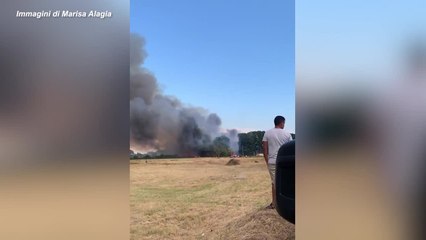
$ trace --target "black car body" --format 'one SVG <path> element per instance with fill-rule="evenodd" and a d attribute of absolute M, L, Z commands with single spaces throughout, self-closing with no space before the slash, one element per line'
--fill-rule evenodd
<path fill-rule="evenodd" d="M 294 224 L 295 222 L 295 141 L 293 140 L 280 147 L 277 157 L 276 166 L 276 177 L 275 181 L 276 191 L 276 200 L 277 204 L 276 208 L 278 213 L 285 219 L 290 222 Z"/>

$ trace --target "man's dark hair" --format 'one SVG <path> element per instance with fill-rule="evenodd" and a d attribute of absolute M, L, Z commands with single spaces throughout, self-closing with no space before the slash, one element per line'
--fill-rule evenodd
<path fill-rule="evenodd" d="M 283 122 L 285 123 L 285 118 L 282 116 L 277 116 L 274 118 L 274 122 L 275 126 L 277 126 Z"/>

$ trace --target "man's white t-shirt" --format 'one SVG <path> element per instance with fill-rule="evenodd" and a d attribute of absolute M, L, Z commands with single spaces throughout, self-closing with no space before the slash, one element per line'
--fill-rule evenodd
<path fill-rule="evenodd" d="M 281 146 L 286 143 L 292 140 L 293 139 L 290 133 L 280 128 L 274 128 L 265 132 L 264 136 L 262 141 L 266 141 L 268 144 L 268 164 L 276 164 L 276 160 L 278 151 Z"/>

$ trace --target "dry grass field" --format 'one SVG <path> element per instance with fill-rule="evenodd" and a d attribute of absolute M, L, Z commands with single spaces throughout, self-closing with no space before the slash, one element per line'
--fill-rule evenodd
<path fill-rule="evenodd" d="M 130 168 L 130 177 L 131 239 L 272 239 L 294 239 L 294 225 L 284 220 L 273 210 L 264 209 L 270 202 L 270 180 L 263 158 L 239 158 L 241 165 L 225 166 L 230 158 L 192 158 L 190 159 L 148 160 L 131 161 Z"/>

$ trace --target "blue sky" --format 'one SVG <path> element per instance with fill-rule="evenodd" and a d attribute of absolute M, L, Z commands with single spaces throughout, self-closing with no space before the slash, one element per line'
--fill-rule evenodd
<path fill-rule="evenodd" d="M 164 93 L 175 96 L 189 106 L 202 107 L 221 116 L 223 128 L 235 128 L 245 130 L 266 130 L 273 127 L 273 118 L 278 114 L 286 117 L 286 129 L 294 133 L 295 128 L 295 95 L 294 72 L 294 1 L 273 0 L 267 1 L 258 0 L 254 1 L 247 0 L 231 1 L 217 0 L 213 1 L 181 0 L 177 1 L 167 0 L 131 0 L 131 32 L 140 34 L 145 38 L 148 55 L 145 65 L 156 77 Z"/>
<path fill-rule="evenodd" d="M 376 87 L 384 88 L 382 80 L 396 78 L 398 71 L 402 71 L 405 51 L 410 41 L 425 35 L 426 17 L 425 11 L 426 7 L 426 0 L 410 0 L 406 1 L 384 0 L 367 1 L 351 0 L 336 0 L 314 1 L 301 0 L 297 2 L 296 13 L 296 26 L 297 30 L 296 37 L 296 56 L 297 76 L 302 76 L 306 79 L 319 79 L 324 88 L 329 89 L 329 85 L 324 85 L 324 80 L 331 81 L 330 79 L 341 79 L 339 83 L 331 82 L 334 86 L 341 86 L 343 78 L 346 82 L 355 81 L 357 85 L 362 84 L 367 88 Z M 318 91 L 319 84 L 308 83 Z"/>

